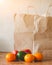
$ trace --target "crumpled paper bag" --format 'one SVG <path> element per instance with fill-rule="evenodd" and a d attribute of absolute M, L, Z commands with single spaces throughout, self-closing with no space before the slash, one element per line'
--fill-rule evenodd
<path fill-rule="evenodd" d="M 15 22 L 15 26 L 14 37 L 14 48 L 18 50 L 26 49 L 27 48 L 31 49 L 32 53 L 35 53 L 35 50 L 37 53 L 37 51 L 41 52 L 44 56 L 44 59 L 52 59 L 52 54 L 51 56 L 52 52 L 52 17 L 47 17 L 36 15 L 23 14 L 19 15 L 19 13 L 16 18 L 14 24 Z"/>

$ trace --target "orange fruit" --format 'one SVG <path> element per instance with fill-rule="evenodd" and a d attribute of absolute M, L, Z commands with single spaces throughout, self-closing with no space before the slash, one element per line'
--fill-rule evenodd
<path fill-rule="evenodd" d="M 36 59 L 36 60 L 41 61 L 43 59 L 43 55 L 42 54 L 38 52 L 39 53 L 35 53 L 34 55 Z"/>
<path fill-rule="evenodd" d="M 6 60 L 9 62 L 16 60 L 16 58 L 15 54 L 9 53 L 6 55 Z"/>
<path fill-rule="evenodd" d="M 26 54 L 24 58 L 25 62 L 32 62 L 34 60 L 34 56 L 31 54 Z"/>

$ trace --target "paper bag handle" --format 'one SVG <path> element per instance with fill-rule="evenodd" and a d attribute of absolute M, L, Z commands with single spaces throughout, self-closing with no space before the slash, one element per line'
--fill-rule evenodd
<path fill-rule="evenodd" d="M 36 8 L 34 6 L 29 6 L 27 7 L 27 13 L 30 14 L 34 15 L 34 14 L 37 14 Z M 34 11 L 34 13 L 32 12 L 32 13 L 30 13 L 30 11 Z M 33 14 L 32 13 L 33 13 Z"/>

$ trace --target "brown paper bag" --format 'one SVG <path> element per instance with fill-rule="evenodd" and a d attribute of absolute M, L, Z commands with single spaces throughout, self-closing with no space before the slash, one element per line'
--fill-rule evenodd
<path fill-rule="evenodd" d="M 14 48 L 18 50 L 22 50 L 27 48 L 31 49 L 32 53 L 38 52 L 38 51 L 42 53 L 44 57 L 44 60 L 52 59 L 52 17 L 51 16 L 47 16 L 48 14 L 48 13 L 47 11 L 46 17 L 38 15 L 34 15 L 24 14 L 17 14 L 17 17 L 16 15 L 14 22 L 15 20 L 14 24 L 15 22 L 15 26 L 14 37 Z M 50 8 L 49 6 L 48 10 L 49 12 L 49 8 Z"/>

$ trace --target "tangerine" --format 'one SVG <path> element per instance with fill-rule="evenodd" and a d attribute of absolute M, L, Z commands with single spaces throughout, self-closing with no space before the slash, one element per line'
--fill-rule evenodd
<path fill-rule="evenodd" d="M 33 61 L 35 57 L 31 54 L 26 54 L 24 58 L 25 62 L 32 62 Z"/>
<path fill-rule="evenodd" d="M 34 55 L 36 59 L 36 60 L 41 61 L 43 59 L 43 55 L 40 53 L 38 52 L 34 54 Z"/>
<path fill-rule="evenodd" d="M 16 60 L 16 55 L 11 53 L 8 53 L 6 56 L 6 60 L 9 62 Z"/>

